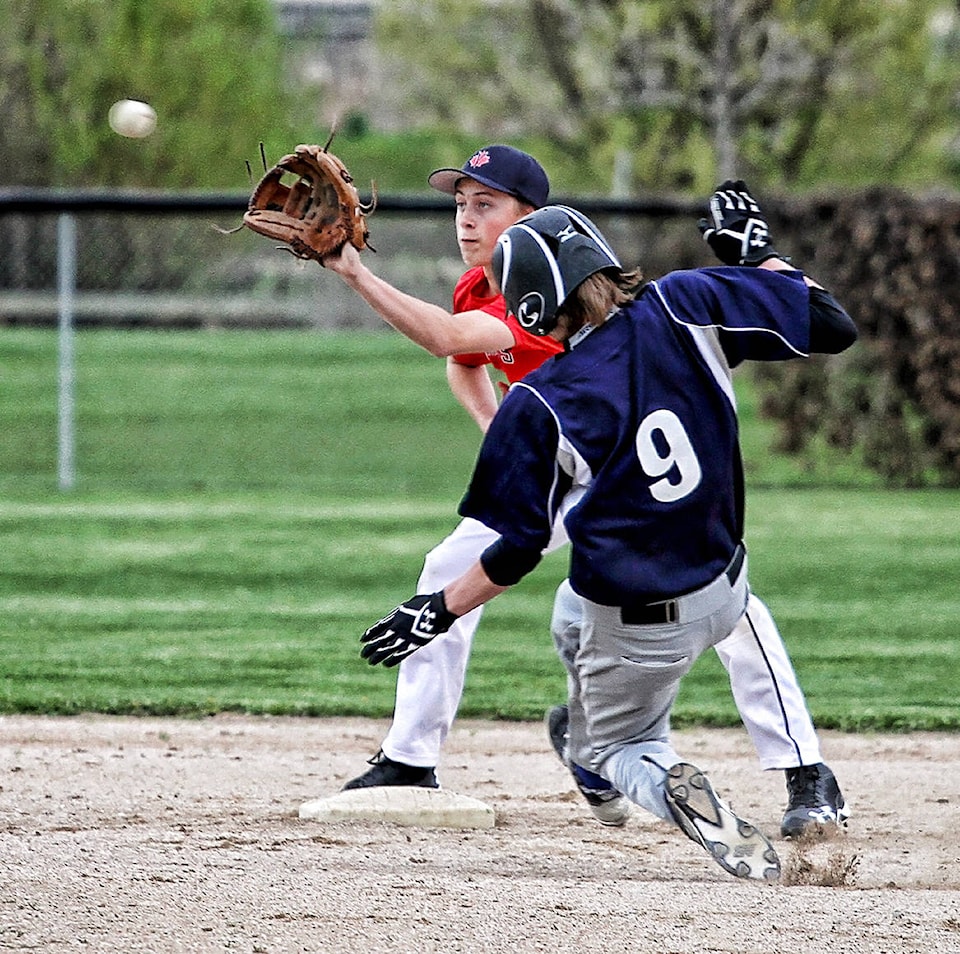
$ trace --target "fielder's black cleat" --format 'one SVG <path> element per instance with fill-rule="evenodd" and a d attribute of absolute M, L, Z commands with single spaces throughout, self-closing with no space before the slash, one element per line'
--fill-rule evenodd
<path fill-rule="evenodd" d="M 362 788 L 392 786 L 402 786 L 432 788 L 436 789 L 440 787 L 436 777 L 434 767 L 412 766 L 389 759 L 381 750 L 367 762 L 373 767 L 345 784 L 342 789 L 343 791 Z"/>
<path fill-rule="evenodd" d="M 832 771 L 824 763 L 785 769 L 788 805 L 781 823 L 781 835 L 787 839 L 808 835 L 822 835 L 834 832 L 845 825 L 850 813 Z"/>

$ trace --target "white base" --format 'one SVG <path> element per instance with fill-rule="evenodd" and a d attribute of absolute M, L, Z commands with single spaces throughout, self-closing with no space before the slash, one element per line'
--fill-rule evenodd
<path fill-rule="evenodd" d="M 349 790 L 302 804 L 298 812 L 301 819 L 325 822 L 356 821 L 389 822 L 404 826 L 473 829 L 489 829 L 495 826 L 495 814 L 492 807 L 474 798 L 442 789 L 396 786 L 384 786 Z"/>

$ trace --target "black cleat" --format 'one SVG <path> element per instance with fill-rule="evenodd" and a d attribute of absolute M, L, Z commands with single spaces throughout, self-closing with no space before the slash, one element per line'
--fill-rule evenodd
<path fill-rule="evenodd" d="M 850 814 L 837 782 L 831 770 L 824 763 L 785 769 L 788 804 L 781 823 L 781 835 L 787 839 L 808 835 L 823 835 L 837 831 L 841 826 L 845 826 Z"/>
<path fill-rule="evenodd" d="M 431 788 L 436 789 L 440 787 L 436 777 L 434 767 L 412 766 L 389 759 L 381 750 L 367 762 L 373 767 L 344 785 L 341 791 L 372 787 L 401 786 Z"/>

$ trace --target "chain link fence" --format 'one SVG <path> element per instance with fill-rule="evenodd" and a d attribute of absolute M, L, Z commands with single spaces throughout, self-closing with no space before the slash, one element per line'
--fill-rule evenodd
<path fill-rule="evenodd" d="M 223 235 L 240 224 L 247 196 L 77 192 L 69 193 L 24 190 L 0 192 L 0 324 L 41 326 L 57 324 L 64 266 L 62 218 L 69 217 L 75 239 L 72 296 L 73 321 L 80 327 L 220 328 L 224 327 L 382 329 L 381 319 L 334 275 L 325 273 L 314 263 L 300 261 L 245 229 Z M 407 292 L 448 308 L 462 265 L 455 242 L 452 200 L 409 197 L 382 198 L 369 222 L 374 253 L 364 253 L 367 264 L 383 278 Z M 628 265 L 639 263 L 650 278 L 671 268 L 705 263 L 706 257 L 695 226 L 697 206 L 685 202 L 633 203 L 567 200 L 595 218 Z"/>
<path fill-rule="evenodd" d="M 960 365 L 960 340 L 956 328 L 960 199 L 953 195 L 917 196 L 881 189 L 764 203 L 778 245 L 836 294 L 862 332 L 858 346 L 839 358 L 765 366 L 755 375 L 762 394 L 762 412 L 777 422 L 782 449 L 817 460 L 822 444 L 861 454 L 864 463 L 894 486 L 960 482 L 960 422 L 957 382 Z M 0 189 L 0 326 L 61 327 L 94 328 L 386 330 L 379 316 L 334 275 L 275 248 L 269 240 L 238 227 L 248 196 L 103 192 L 60 192 Z M 362 253 L 371 269 L 401 290 L 447 308 L 462 266 L 455 238 L 453 201 L 448 197 L 382 197 L 369 222 L 375 252 Z M 619 201 L 557 197 L 589 214 L 607 235 L 626 267 L 640 266 L 648 279 L 674 269 L 716 264 L 696 227 L 706 203 L 677 199 Z"/>

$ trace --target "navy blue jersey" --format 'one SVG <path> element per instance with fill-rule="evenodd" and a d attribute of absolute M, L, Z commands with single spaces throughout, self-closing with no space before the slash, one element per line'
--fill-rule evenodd
<path fill-rule="evenodd" d="M 566 352 L 551 359 L 509 390 L 485 437 L 471 482 L 460 508 L 461 515 L 476 518 L 499 533 L 508 545 L 522 551 L 542 551 L 562 505 L 571 546 L 570 583 L 579 594 L 604 605 L 671 598 L 706 585 L 724 570 L 743 534 L 743 479 L 730 368 L 745 359 L 780 360 L 807 355 L 809 332 L 808 291 L 800 272 L 728 267 L 675 272 L 646 286 L 640 296 Z"/>

